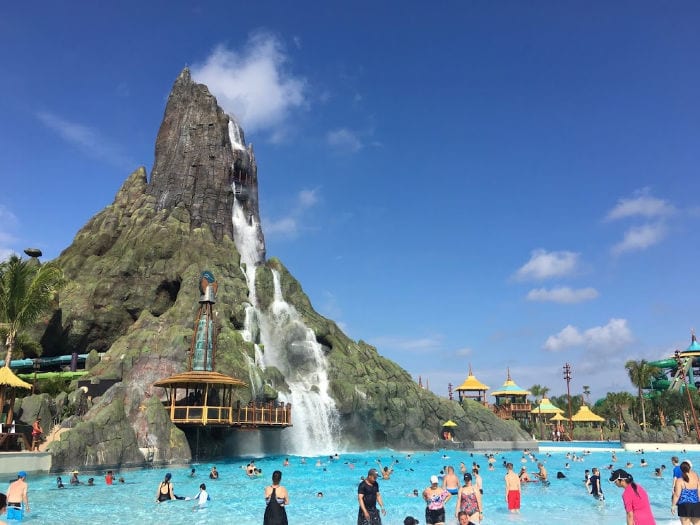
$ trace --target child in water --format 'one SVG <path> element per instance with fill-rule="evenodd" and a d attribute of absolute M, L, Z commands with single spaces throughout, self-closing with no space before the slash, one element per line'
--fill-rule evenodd
<path fill-rule="evenodd" d="M 206 486 L 203 482 L 199 487 L 200 489 L 199 493 L 192 499 L 197 500 L 197 504 L 193 509 L 193 511 L 207 507 L 207 502 L 211 499 L 206 490 Z"/>

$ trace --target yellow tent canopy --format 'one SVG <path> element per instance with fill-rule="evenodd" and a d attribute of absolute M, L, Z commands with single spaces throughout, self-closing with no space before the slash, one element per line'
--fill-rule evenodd
<path fill-rule="evenodd" d="M 568 418 L 564 417 L 561 413 L 556 413 L 552 418 L 551 416 L 550 421 L 561 421 L 568 420 Z"/>
<path fill-rule="evenodd" d="M 0 385 L 18 388 L 31 389 L 32 385 L 24 381 L 15 375 L 9 367 L 3 366 L 0 370 Z"/>
<path fill-rule="evenodd" d="M 575 422 L 602 422 L 606 420 L 604 418 L 593 413 L 587 405 L 583 405 L 576 414 L 572 416 L 571 420 Z"/>
<path fill-rule="evenodd" d="M 458 425 L 454 421 L 450 420 L 446 421 L 448 422 L 443 423 L 442 427 L 457 427 Z"/>

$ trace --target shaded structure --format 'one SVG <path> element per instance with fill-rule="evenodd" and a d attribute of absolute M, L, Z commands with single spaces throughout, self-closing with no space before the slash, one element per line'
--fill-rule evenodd
<path fill-rule="evenodd" d="M 500 389 L 490 394 L 496 398 L 495 404 L 491 407 L 494 413 L 501 419 L 514 419 L 521 423 L 529 423 L 532 405 L 526 397 L 532 393 L 518 386 L 511 378 L 509 369 L 507 369 L 507 379 Z"/>
<path fill-rule="evenodd" d="M 468 376 L 464 382 L 460 386 L 456 388 L 460 403 L 465 399 L 471 399 L 478 402 L 484 406 L 488 406 L 488 402 L 486 398 L 486 392 L 490 387 L 482 383 L 473 375 L 471 365 L 469 365 L 469 369 Z"/>
<path fill-rule="evenodd" d="M 213 371 L 215 352 L 215 330 L 213 307 L 218 286 L 211 272 L 206 271 L 201 274 L 200 285 L 200 304 L 195 320 L 194 333 L 188 357 L 189 370 L 155 382 L 154 386 L 166 389 L 166 400 L 163 404 L 168 410 L 171 421 L 178 426 L 223 426 L 245 428 L 283 428 L 291 426 L 291 405 L 272 402 L 261 403 L 251 402 L 244 405 L 234 397 L 236 389 L 248 386 L 244 381 Z"/>
<path fill-rule="evenodd" d="M 0 410 L 3 414 L 0 418 L 0 448 L 7 450 L 19 448 L 19 440 L 22 440 L 25 450 L 31 450 L 31 445 L 25 433 L 15 433 L 14 416 L 15 388 L 21 388 L 27 390 L 32 390 L 32 385 L 24 381 L 15 375 L 9 367 L 4 366 L 0 368 Z M 8 401 L 7 409 L 5 409 L 5 402 Z"/>
<path fill-rule="evenodd" d="M 571 421 L 561 413 L 557 413 L 549 419 L 551 427 L 552 436 L 555 441 L 572 441 L 572 436 L 567 432 L 565 427 L 563 423 L 565 421 Z"/>
<path fill-rule="evenodd" d="M 599 416 L 591 411 L 587 405 L 582 405 L 576 414 L 571 417 L 571 421 L 576 422 L 591 422 L 589 423 L 598 422 L 604 422 L 606 418 Z"/>

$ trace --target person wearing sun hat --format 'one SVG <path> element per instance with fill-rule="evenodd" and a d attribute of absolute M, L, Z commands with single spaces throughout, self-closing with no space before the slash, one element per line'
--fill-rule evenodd
<path fill-rule="evenodd" d="M 70 483 L 72 485 L 77 485 L 81 484 L 80 480 L 78 478 L 78 474 L 79 474 L 78 470 L 73 470 L 71 474 Z"/>
<path fill-rule="evenodd" d="M 626 525 L 657 525 L 652 512 L 648 496 L 644 488 L 634 482 L 633 477 L 626 471 L 622 469 L 616 469 L 610 476 L 609 481 L 615 483 L 615 485 L 623 489 L 622 499 L 626 514 Z"/>

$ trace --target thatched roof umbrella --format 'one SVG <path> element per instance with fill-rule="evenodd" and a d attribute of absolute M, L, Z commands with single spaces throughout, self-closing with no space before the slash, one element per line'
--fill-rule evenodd
<path fill-rule="evenodd" d="M 13 393 L 10 397 L 10 405 L 5 422 L 7 424 L 11 424 L 14 418 L 14 402 L 15 398 L 13 388 L 22 388 L 31 390 L 32 386 L 15 375 L 9 367 L 5 366 L 0 368 L 0 412 L 4 407 L 7 392 Z"/>

